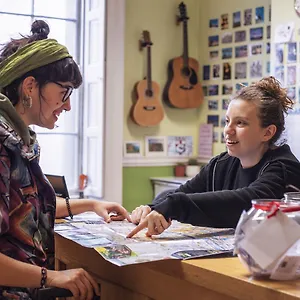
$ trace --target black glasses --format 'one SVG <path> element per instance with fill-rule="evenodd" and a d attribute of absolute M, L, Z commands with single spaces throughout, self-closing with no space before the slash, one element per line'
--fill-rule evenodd
<path fill-rule="evenodd" d="M 65 93 L 62 100 L 63 103 L 66 102 L 71 95 L 73 91 L 74 88 L 71 86 L 67 85 L 63 85 L 58 82 L 54 81 L 52 82 L 54 83 L 62 88 L 66 89 Z"/>

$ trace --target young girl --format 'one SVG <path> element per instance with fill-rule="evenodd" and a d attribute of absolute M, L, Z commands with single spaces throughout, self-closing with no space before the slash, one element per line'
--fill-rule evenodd
<path fill-rule="evenodd" d="M 71 290 L 75 298 L 86 299 L 92 299 L 94 293 L 99 294 L 99 287 L 93 278 L 83 269 L 60 271 L 53 271 L 54 245 L 54 217 L 62 217 L 87 211 L 94 211 L 108 222 L 112 220 L 130 219 L 127 211 L 117 203 L 107 203 L 89 199 L 73 200 L 70 203 L 61 198 L 56 200 L 53 188 L 44 175 L 39 165 L 39 158 L 40 150 L 35 137 L 35 133 L 27 127 L 33 124 L 47 128 L 53 129 L 58 118 L 62 111 L 71 111 L 70 97 L 74 88 L 78 88 L 83 81 L 78 67 L 66 48 L 55 40 L 47 39 L 49 28 L 44 21 L 35 21 L 32 25 L 32 35 L 11 41 L 6 44 L 0 54 L 0 122 L 0 299 L 32 299 L 31 289 L 47 286 L 61 287 Z M 116 213 L 115 217 L 108 216 L 110 212 Z"/>
<path fill-rule="evenodd" d="M 293 185 L 300 188 L 300 164 L 291 151 L 288 145 L 277 143 L 284 129 L 285 122 L 284 115 L 292 108 L 293 102 L 287 97 L 286 90 L 280 87 L 279 81 L 272 77 L 268 77 L 240 90 L 232 99 L 226 112 L 226 124 L 224 130 L 227 151 L 215 157 L 193 178 L 173 192 L 156 199 L 152 206 L 140 206 L 133 211 L 131 216 L 134 223 L 140 223 L 127 237 L 131 237 L 142 229 L 148 227 L 147 235 L 159 234 L 169 227 L 172 219 L 201 226 L 222 227 L 235 227 L 243 210 L 248 210 L 251 206 L 251 199 L 267 198 L 280 199 L 287 190 L 287 185 Z"/>

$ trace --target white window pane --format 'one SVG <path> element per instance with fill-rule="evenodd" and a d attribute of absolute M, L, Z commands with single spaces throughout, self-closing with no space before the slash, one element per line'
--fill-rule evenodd
<path fill-rule="evenodd" d="M 32 0 L 0 0 L 0 11 L 3 12 L 9 12 L 27 14 L 31 14 Z M 10 26 L 14 24 L 10 24 Z M 1 22 L 2 24 L 2 19 Z"/>
<path fill-rule="evenodd" d="M 89 9 L 88 7 L 89 11 L 94 9 L 98 8 L 100 4 L 99 1 L 100 0 L 89 0 Z"/>
<path fill-rule="evenodd" d="M 21 38 L 21 34 L 26 35 L 30 34 L 31 25 L 32 21 L 31 17 L 17 16 L 4 14 L 0 14 L 0 44 L 2 44 L 6 43 L 12 38 Z M 6 25 L 9 24 L 9 26 Z"/>
<path fill-rule="evenodd" d="M 76 17 L 77 5 L 77 1 L 75 0 L 53 0 L 49 1 L 41 0 L 35 0 L 34 5 L 34 14 L 37 15 L 56 17 L 63 18 L 70 18 L 75 19 Z"/>
<path fill-rule="evenodd" d="M 76 136 L 60 135 L 42 134 L 38 134 L 37 137 L 39 143 L 41 147 L 41 153 L 40 164 L 42 169 L 44 173 L 48 174 L 65 175 L 67 183 L 69 189 L 72 189 L 77 186 L 78 182 L 78 150 L 78 139 Z"/>

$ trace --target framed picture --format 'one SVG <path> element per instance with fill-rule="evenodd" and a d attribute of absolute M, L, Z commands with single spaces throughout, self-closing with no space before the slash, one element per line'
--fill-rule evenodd
<path fill-rule="evenodd" d="M 176 156 L 187 157 L 192 155 L 193 149 L 193 140 L 192 136 L 168 136 L 168 156 Z"/>
<path fill-rule="evenodd" d="M 166 138 L 165 136 L 146 136 L 145 139 L 145 155 L 148 156 L 156 156 L 163 157 L 167 155 L 167 151 Z"/>
<path fill-rule="evenodd" d="M 124 157 L 135 157 L 140 156 L 142 155 L 141 150 L 141 142 L 139 141 L 126 141 L 124 142 L 123 153 Z"/>

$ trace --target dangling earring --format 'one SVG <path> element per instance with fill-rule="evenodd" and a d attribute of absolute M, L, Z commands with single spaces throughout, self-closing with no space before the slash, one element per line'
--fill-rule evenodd
<path fill-rule="evenodd" d="M 23 100 L 22 102 L 24 107 L 27 108 L 31 108 L 32 106 L 32 97 L 28 96 L 24 96 Z"/>

